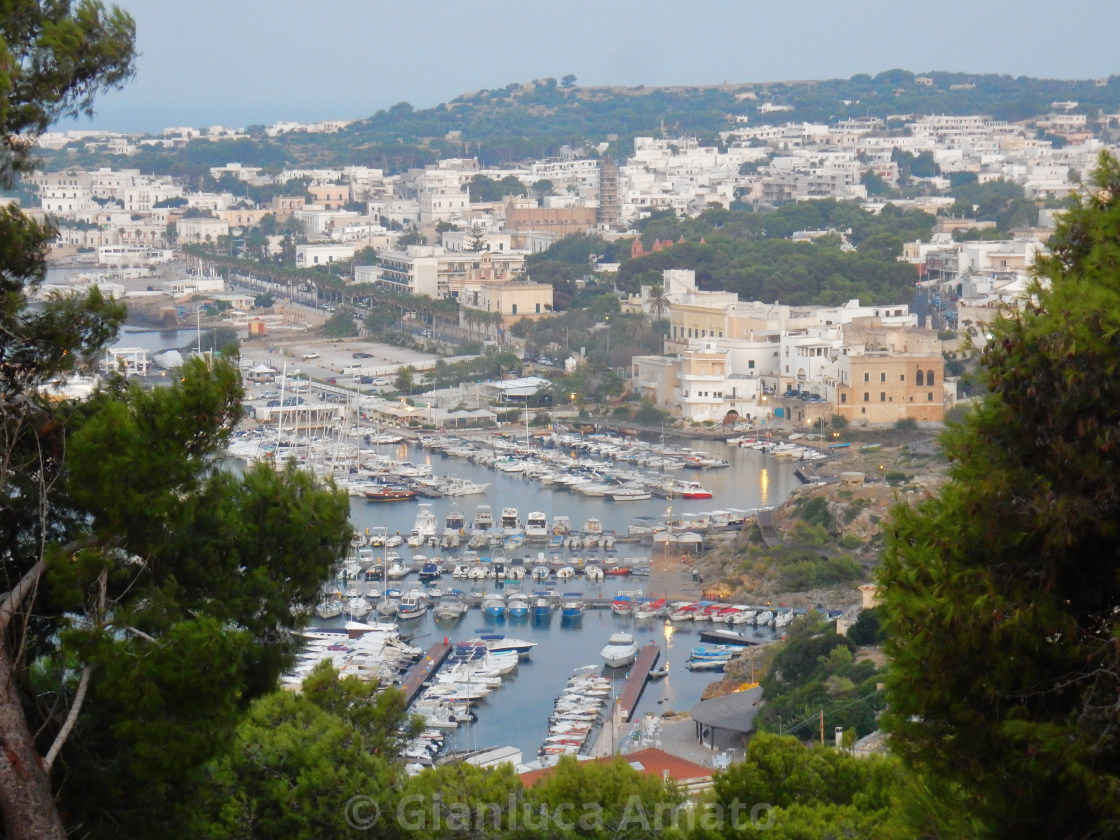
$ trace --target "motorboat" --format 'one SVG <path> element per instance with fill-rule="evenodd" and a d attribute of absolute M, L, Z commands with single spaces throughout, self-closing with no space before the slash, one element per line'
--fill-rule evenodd
<path fill-rule="evenodd" d="M 484 644 L 489 652 L 493 654 L 516 652 L 518 656 L 523 658 L 528 656 L 537 643 L 516 639 L 509 639 L 501 635 L 485 634 L 468 642 L 480 642 Z"/>
<path fill-rule="evenodd" d="M 482 608 L 484 615 L 491 617 L 500 617 L 505 614 L 506 606 L 506 598 L 500 593 L 491 593 L 484 598 Z"/>
<path fill-rule="evenodd" d="M 560 536 L 564 536 L 568 535 L 571 529 L 571 525 L 570 518 L 565 515 L 554 515 L 552 522 L 552 534 Z"/>
<path fill-rule="evenodd" d="M 421 617 L 427 610 L 427 600 L 423 593 L 413 590 L 403 595 L 397 605 L 396 612 L 397 617 L 402 620 L 407 620 Z"/>
<path fill-rule="evenodd" d="M 632 664 L 636 658 L 639 650 L 638 646 L 633 637 L 630 633 L 621 632 L 613 634 L 609 637 L 608 642 L 601 650 L 601 655 L 608 667 L 616 668 L 625 667 Z"/>
<path fill-rule="evenodd" d="M 663 615 L 666 605 L 666 599 L 662 598 L 643 598 L 634 603 L 632 611 L 634 618 L 639 619 L 650 618 Z"/>
<path fill-rule="evenodd" d="M 505 535 L 518 534 L 523 534 L 523 527 L 516 507 L 504 507 L 502 511 L 499 525 L 502 531 Z"/>
<path fill-rule="evenodd" d="M 690 659 L 686 664 L 686 668 L 693 671 L 724 671 L 728 661 L 727 659 Z"/>
<path fill-rule="evenodd" d="M 522 593 L 511 593 L 506 601 L 506 606 L 507 614 L 512 618 L 522 618 L 528 616 L 530 600 L 528 596 Z"/>
<path fill-rule="evenodd" d="M 635 501 L 641 501 L 651 499 L 651 492 L 643 485 L 631 485 L 629 486 L 622 486 L 615 489 L 610 493 L 611 498 L 616 502 Z"/>
<path fill-rule="evenodd" d="M 483 504 L 477 506 L 475 515 L 471 524 L 471 530 L 472 534 L 479 533 L 485 533 L 494 527 L 493 517 L 490 505 Z"/>
<path fill-rule="evenodd" d="M 532 612 L 535 618 L 542 618 L 550 615 L 553 608 L 553 598 L 549 592 L 534 592 L 532 603 Z"/>
<path fill-rule="evenodd" d="M 467 605 L 457 596 L 447 596 L 445 595 L 433 609 L 433 614 L 436 621 L 450 622 L 458 620 L 467 610 Z"/>
<path fill-rule="evenodd" d="M 524 532 L 525 540 L 531 542 L 543 542 L 548 540 L 549 533 L 546 515 L 542 512 L 538 511 L 533 511 L 528 514 L 526 521 Z"/>
<path fill-rule="evenodd" d="M 436 536 L 438 527 L 436 518 L 433 513 L 430 504 L 426 503 L 422 503 L 419 507 L 412 531 L 412 535 L 418 535 L 422 537 L 422 541 L 425 542 L 429 539 Z"/>
<path fill-rule="evenodd" d="M 576 592 L 567 592 L 562 595 L 560 602 L 561 617 L 567 620 L 578 619 L 583 615 L 584 607 L 584 601 L 582 593 Z"/>
<path fill-rule="evenodd" d="M 444 533 L 444 537 L 451 535 L 461 536 L 465 529 L 465 519 L 462 513 L 458 510 L 452 509 L 445 515 Z"/>
<path fill-rule="evenodd" d="M 417 490 L 401 486 L 386 485 L 388 486 L 365 490 L 363 494 L 367 501 L 378 502 L 386 502 L 403 501 L 415 499 L 418 495 Z"/>

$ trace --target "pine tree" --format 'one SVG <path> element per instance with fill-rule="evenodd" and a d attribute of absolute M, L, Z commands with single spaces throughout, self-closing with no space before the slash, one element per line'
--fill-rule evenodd
<path fill-rule="evenodd" d="M 952 465 L 950 482 L 934 498 L 912 509 L 900 508 L 887 528 L 887 548 L 880 580 L 891 665 L 889 688 L 891 745 L 918 774 L 921 796 L 910 803 L 921 829 L 936 836 L 1067 837 L 1116 836 L 1120 829 L 1120 427 L 1120 163 L 1102 154 L 1090 191 L 1074 200 L 1052 239 L 1052 254 L 1037 263 L 1035 285 L 1021 309 L 996 322 L 981 358 L 991 393 L 943 438 Z"/>

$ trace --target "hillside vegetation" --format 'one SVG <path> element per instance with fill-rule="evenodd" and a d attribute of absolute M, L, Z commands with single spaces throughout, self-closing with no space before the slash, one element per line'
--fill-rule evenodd
<path fill-rule="evenodd" d="M 610 154 L 626 155 L 635 135 L 691 135 L 713 143 L 734 117 L 747 116 L 752 123 L 834 122 L 849 118 L 920 114 L 986 114 L 997 120 L 1018 121 L 1049 112 L 1053 101 L 1077 101 L 1075 111 L 1092 115 L 1120 110 L 1120 75 L 1103 80 L 1061 80 L 935 72 L 924 74 L 933 83 L 921 85 L 913 72 L 895 69 L 874 75 L 859 74 L 848 79 L 729 84 L 707 87 L 579 87 L 568 77 L 561 83 L 549 78 L 464 94 L 432 108 L 417 109 L 405 101 L 356 121 L 339 134 L 295 134 L 266 138 L 263 126 L 248 126 L 252 140 L 195 141 L 180 150 L 147 149 L 127 159 L 72 150 L 48 155 L 54 166 L 128 165 L 149 173 L 186 175 L 231 161 L 278 170 L 284 167 L 366 165 L 395 173 L 453 156 L 476 156 L 485 167 L 557 155 L 561 148 L 610 141 Z M 759 104 L 787 105 L 791 110 L 759 114 Z"/>

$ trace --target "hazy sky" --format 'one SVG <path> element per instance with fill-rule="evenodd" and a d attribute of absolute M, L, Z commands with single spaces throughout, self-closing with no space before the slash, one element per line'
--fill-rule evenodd
<path fill-rule="evenodd" d="M 153 131 L 172 125 L 241 127 L 257 123 L 362 118 L 402 100 L 426 108 L 465 92 L 548 76 L 576 75 L 580 84 L 658 85 L 830 78 L 902 68 L 917 72 L 940 70 L 1078 79 L 1103 77 L 1120 72 L 1114 40 L 1120 31 L 1120 0 L 808 0 L 566 0 L 456 0 L 117 0 L 136 20 L 140 55 L 135 79 L 123 90 L 102 96 L 93 119 L 58 126 Z"/>

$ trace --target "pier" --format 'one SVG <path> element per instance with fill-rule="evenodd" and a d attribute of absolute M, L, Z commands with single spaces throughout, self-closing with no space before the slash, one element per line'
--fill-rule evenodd
<path fill-rule="evenodd" d="M 649 679 L 649 674 L 654 665 L 658 662 L 661 652 L 660 647 L 653 642 L 641 647 L 635 661 L 631 667 L 621 693 L 618 699 L 618 713 L 622 722 L 630 722 L 632 713 L 640 698 Z"/>
<path fill-rule="evenodd" d="M 415 663 L 409 670 L 401 684 L 401 689 L 405 696 L 406 709 L 412 704 L 423 688 L 424 684 L 435 674 L 444 663 L 450 654 L 452 646 L 446 639 L 433 645 L 422 659 Z"/>

